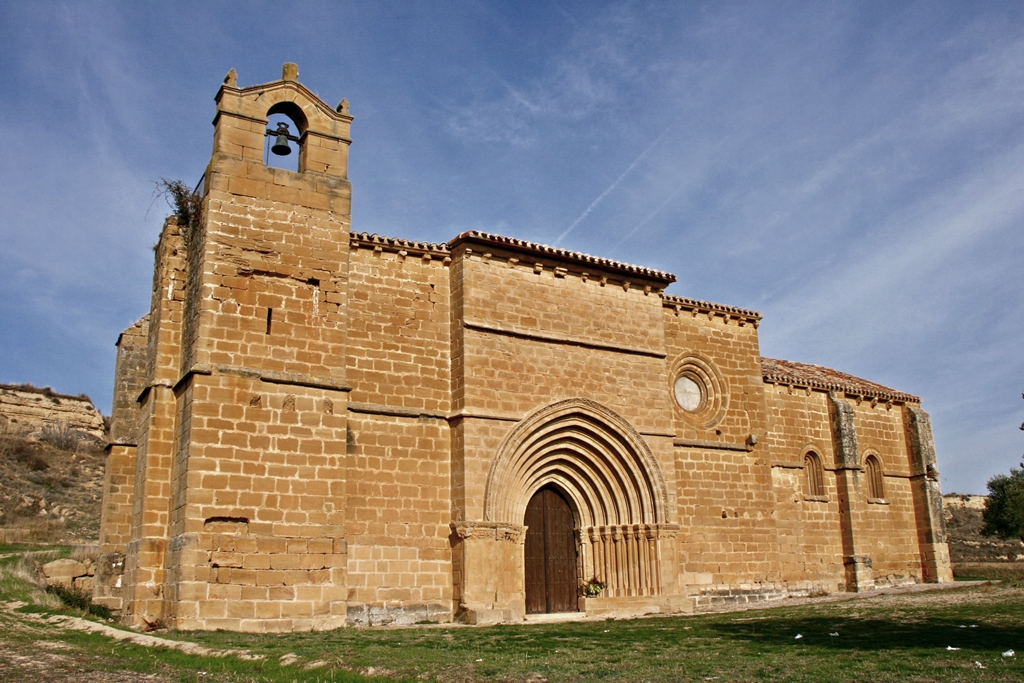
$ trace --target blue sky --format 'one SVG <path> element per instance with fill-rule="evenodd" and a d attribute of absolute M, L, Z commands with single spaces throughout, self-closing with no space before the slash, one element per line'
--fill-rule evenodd
<path fill-rule="evenodd" d="M 0 3 L 0 112 L 4 123 L 0 162 L 0 382 L 29 382 L 69 393 L 88 393 L 108 413 L 116 335 L 148 309 L 153 244 L 168 206 L 153 193 L 160 177 L 198 181 L 210 155 L 214 95 L 226 71 L 235 67 L 242 86 L 278 79 L 284 61 L 298 62 L 301 81 L 332 105 L 345 96 L 355 117 L 351 161 L 354 230 L 442 242 L 469 228 L 495 232 L 675 272 L 679 279 L 669 292 L 760 310 L 762 355 L 830 366 L 920 396 L 933 421 L 944 491 L 983 492 L 987 478 L 1019 463 L 1024 447 L 1024 301 L 1024 4 L 1012 2 L 610 2 L 227 3 Z"/>

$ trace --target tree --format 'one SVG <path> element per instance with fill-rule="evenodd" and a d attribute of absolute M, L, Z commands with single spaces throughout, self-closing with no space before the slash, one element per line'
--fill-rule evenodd
<path fill-rule="evenodd" d="M 1024 542 L 1024 462 L 1021 469 L 1011 468 L 1009 476 L 1002 474 L 996 475 L 987 482 L 989 494 L 983 515 L 984 523 L 982 533 L 986 535 L 994 535 L 1004 538 L 1019 537 Z M 1024 432 L 1024 422 L 1019 428 Z"/>

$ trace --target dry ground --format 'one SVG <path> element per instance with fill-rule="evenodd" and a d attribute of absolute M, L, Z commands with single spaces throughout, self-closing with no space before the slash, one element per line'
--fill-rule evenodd
<path fill-rule="evenodd" d="M 697 651 L 710 645 L 716 652 L 748 648 L 756 633 L 745 630 L 748 626 L 770 633 L 774 624 L 787 633 L 793 624 L 802 624 L 810 648 L 815 635 L 806 629 L 809 623 L 844 623 L 843 636 L 852 636 L 854 622 L 863 621 L 894 623 L 908 630 L 938 628 L 926 622 L 929 614 L 948 614 L 964 609 L 964 624 L 940 641 L 928 643 L 953 676 L 918 676 L 919 681 L 965 680 L 978 656 L 986 660 L 986 671 L 971 680 L 1020 680 L 1015 660 L 980 655 L 964 643 L 964 653 L 946 651 L 947 640 L 983 634 L 967 629 L 975 621 L 989 634 L 996 632 L 1005 616 L 986 622 L 982 614 L 1003 605 L 1024 605 L 1024 587 L 984 584 L 932 590 L 920 586 L 909 589 L 890 589 L 867 595 L 841 595 L 779 602 L 775 608 L 683 618 L 651 618 L 625 622 L 504 627 L 490 629 L 435 627 L 396 629 L 347 629 L 341 632 L 272 638 L 234 634 L 178 634 L 164 644 L 181 647 L 180 637 L 211 647 L 248 645 L 252 653 L 276 662 L 281 648 L 300 652 L 293 667 L 298 681 L 315 681 L 302 666 L 313 661 L 301 648 L 319 640 L 317 647 L 332 651 L 331 661 L 350 678 L 356 671 L 406 680 L 428 680 L 450 683 L 491 680 L 510 681 L 590 681 L 590 674 L 572 672 L 574 667 L 585 663 L 585 655 L 575 651 L 571 664 L 555 653 L 539 659 L 534 670 L 524 670 L 510 662 L 499 670 L 479 669 L 476 649 L 486 641 L 499 642 L 526 638 L 531 647 L 550 639 L 555 647 L 592 638 L 605 627 L 617 631 L 615 645 L 626 651 L 655 647 L 650 634 L 676 630 L 691 638 L 659 656 L 680 658 L 678 677 L 669 670 L 667 678 L 645 670 L 645 680 L 702 680 L 691 676 Z M 152 661 L 140 668 L 137 646 L 130 659 L 135 670 L 125 668 L 121 653 L 126 646 L 114 641 L 69 630 L 75 618 L 16 614 L 7 609 L 0 613 L 0 683 L 43 681 L 70 683 L 148 681 L 167 683 L 210 681 L 293 680 L 289 678 L 247 678 L 245 674 L 207 674 L 187 664 L 188 656 L 169 662 L 159 656 L 160 637 L 150 638 Z M 750 670 L 750 658 L 730 664 L 720 659 L 716 666 L 736 666 L 736 680 L 814 680 L 786 667 L 808 665 L 810 650 L 786 665 L 787 652 L 795 652 L 787 646 L 771 657 L 780 670 Z M 402 651 L 401 641 L 429 651 L 435 639 L 452 651 L 434 663 Z M 611 681 L 631 680 L 627 673 L 609 671 L 599 677 Z M 813 655 L 827 660 L 837 654 L 825 650 Z M 768 655 L 769 642 L 754 647 Z M 904 680 L 882 674 L 873 680 Z M 495 653 L 478 653 L 490 663 Z M 1016 646 L 1024 653 L 1024 642 Z"/>
<path fill-rule="evenodd" d="M 98 539 L 105 453 L 100 444 L 88 438 L 72 439 L 59 448 L 51 444 L 24 438 L 3 429 L 0 424 L 0 542 L 16 543 L 21 542 L 63 544 L 93 543 Z"/>

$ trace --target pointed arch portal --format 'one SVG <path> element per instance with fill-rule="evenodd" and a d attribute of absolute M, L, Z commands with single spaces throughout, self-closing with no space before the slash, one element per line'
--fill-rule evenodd
<path fill-rule="evenodd" d="M 593 577 L 608 585 L 600 597 L 661 595 L 661 534 L 674 534 L 676 527 L 668 523 L 668 491 L 658 463 L 645 441 L 625 419 L 607 407 L 586 399 L 569 399 L 543 407 L 523 419 L 502 442 L 488 477 L 483 518 L 489 523 L 531 526 L 526 513 L 539 491 L 553 491 L 569 505 L 573 518 L 576 553 L 575 583 L 577 587 Z"/>

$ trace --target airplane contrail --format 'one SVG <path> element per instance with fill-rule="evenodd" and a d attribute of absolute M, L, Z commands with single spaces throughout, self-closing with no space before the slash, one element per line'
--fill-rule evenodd
<path fill-rule="evenodd" d="M 630 165 L 615 181 L 598 196 L 576 220 L 554 241 L 553 246 L 558 247 L 561 242 L 580 222 L 584 220 L 601 201 L 620 184 L 623 180 L 654 147 L 668 131 L 672 127 L 670 126 L 663 131 Z"/>
<path fill-rule="evenodd" d="M 652 219 L 677 197 L 682 190 L 684 186 L 680 186 L 677 190 L 670 195 L 662 204 L 639 223 L 612 248 L 613 253 L 642 227 L 648 223 Z"/>

